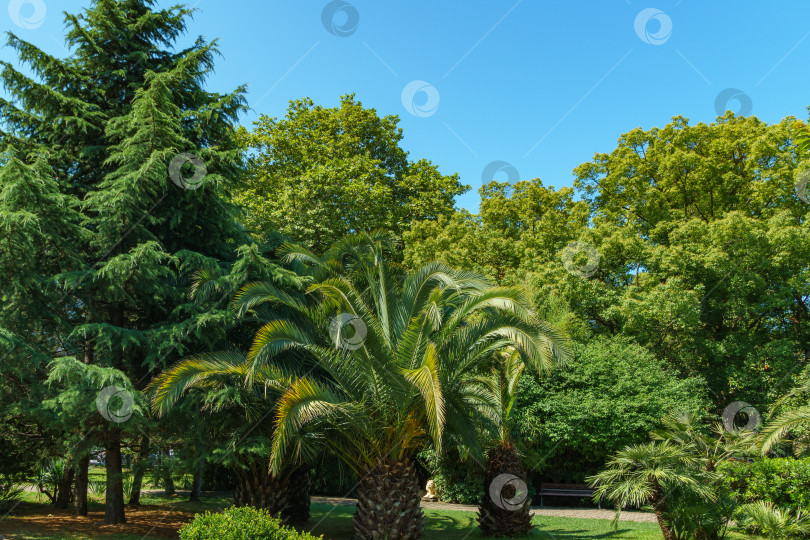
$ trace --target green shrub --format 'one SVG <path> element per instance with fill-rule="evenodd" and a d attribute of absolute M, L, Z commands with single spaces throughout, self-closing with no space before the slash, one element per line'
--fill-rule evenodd
<path fill-rule="evenodd" d="M 16 504 L 20 498 L 23 492 L 23 488 L 18 485 L 19 478 L 18 480 L 12 475 L 1 474 L 0 477 L 0 512 L 6 512 L 11 510 Z"/>
<path fill-rule="evenodd" d="M 778 458 L 780 459 L 762 459 L 751 463 L 735 462 L 722 463 L 718 470 L 722 475 L 722 488 L 733 497 L 739 505 L 761 501 L 770 502 L 778 507 L 794 510 L 802 508 L 810 508 L 810 459 Z"/>
<path fill-rule="evenodd" d="M 324 537 L 315 537 L 282 524 L 280 520 L 271 516 L 266 510 L 258 510 L 252 507 L 231 507 L 220 513 L 214 513 L 208 512 L 196 515 L 193 521 L 183 526 L 179 531 L 181 540 L 316 540 Z"/>
<path fill-rule="evenodd" d="M 435 483 L 440 500 L 444 502 L 478 505 L 483 492 L 484 476 L 480 466 L 471 459 L 463 459 L 455 452 L 450 452 L 440 457 L 436 455 L 435 450 L 431 448 L 422 451 L 418 454 L 418 458 L 429 472 L 431 478 Z"/>

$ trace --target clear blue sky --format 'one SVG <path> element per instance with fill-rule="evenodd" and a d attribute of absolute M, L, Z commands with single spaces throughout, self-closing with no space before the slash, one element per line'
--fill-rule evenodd
<path fill-rule="evenodd" d="M 457 172 L 474 188 L 457 203 L 476 212 L 482 172 L 495 159 L 511 164 L 523 179 L 538 177 L 557 188 L 573 183 L 572 169 L 598 152 L 610 152 L 621 134 L 636 127 L 663 126 L 673 115 L 684 115 L 693 122 L 714 120 L 716 96 L 729 87 L 745 93 L 727 106 L 734 111 L 750 103 L 750 112 L 771 123 L 790 115 L 805 119 L 810 101 L 810 26 L 810 4 L 806 0 L 722 2 L 699 0 L 663 0 L 650 3 L 633 0 L 502 1 L 416 0 L 405 2 L 362 0 L 333 4 L 326 1 L 238 0 L 189 0 L 199 9 L 188 35 L 219 39 L 223 56 L 210 83 L 214 89 L 224 91 L 246 82 L 250 85 L 249 103 L 255 109 L 243 121 L 248 124 L 260 113 L 276 116 L 284 114 L 289 100 L 308 96 L 321 105 L 334 106 L 342 93 L 354 93 L 366 106 L 376 108 L 379 114 L 398 114 L 405 134 L 404 145 L 414 159 L 429 158 L 445 173 Z M 77 11 L 90 0 L 12 0 L 11 7 L 22 4 L 22 18 L 15 21 L 9 13 L 0 13 L 1 25 L 54 54 L 62 55 L 62 11 Z M 432 85 L 419 91 L 403 105 L 402 93 L 413 80 Z M 328 28 L 324 25 L 323 13 L 327 5 L 336 11 Z M 39 19 L 32 1 L 44 4 L 45 18 Z M 9 49 L 3 49 L 0 58 L 12 60 Z"/>

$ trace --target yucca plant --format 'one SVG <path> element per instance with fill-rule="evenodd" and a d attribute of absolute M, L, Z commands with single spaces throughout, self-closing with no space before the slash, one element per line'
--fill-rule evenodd
<path fill-rule="evenodd" d="M 90 492 L 97 497 L 100 497 L 104 495 L 106 491 L 106 479 L 96 477 L 88 480 L 88 488 Z"/>
<path fill-rule="evenodd" d="M 35 486 L 41 493 L 46 495 L 51 502 L 54 504 L 59 494 L 58 491 L 64 473 L 65 461 L 61 459 L 49 459 L 41 464 L 38 470 L 35 482 Z"/>
<path fill-rule="evenodd" d="M 277 474 L 287 466 L 290 456 L 298 462 L 327 449 L 359 474 L 358 503 L 353 523 L 355 538 L 418 538 L 424 528 L 413 455 L 430 441 L 440 453 L 445 439 L 457 440 L 469 448 L 478 448 L 477 428 L 483 419 L 477 412 L 494 406 L 488 393 L 470 379 L 483 370 L 497 352 L 510 348 L 530 366 L 542 366 L 563 358 L 567 341 L 530 311 L 526 299 L 518 288 L 494 287 L 479 274 L 454 270 L 441 263 L 430 263 L 410 273 L 388 260 L 389 245 L 383 235 L 362 235 L 342 241 L 324 259 L 298 247 L 285 247 L 285 259 L 313 277 L 305 298 L 285 294 L 264 284 L 247 285 L 235 300 L 241 311 L 267 304 L 286 307 L 290 315 L 267 322 L 258 332 L 246 360 L 253 370 L 271 364 L 287 370 L 291 359 L 296 359 L 293 381 L 279 400 L 271 465 Z M 313 371 L 300 376 L 302 366 Z"/>
<path fill-rule="evenodd" d="M 795 514 L 788 510 L 784 510 L 777 507 L 772 502 L 758 501 L 741 506 L 739 511 L 740 517 L 738 523 L 744 529 L 753 530 L 757 533 L 771 540 L 805 537 L 810 533 L 810 515 L 799 510 Z"/>

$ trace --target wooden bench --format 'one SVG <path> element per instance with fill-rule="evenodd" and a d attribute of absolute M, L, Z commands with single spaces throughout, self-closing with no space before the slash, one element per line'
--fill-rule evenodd
<path fill-rule="evenodd" d="M 594 495 L 595 490 L 584 484 L 564 484 L 548 483 L 546 484 L 541 484 L 540 495 L 540 506 L 543 507 L 543 500 L 544 496 L 566 497 L 590 498 Z M 599 503 L 599 509 L 601 509 L 601 503 Z"/>

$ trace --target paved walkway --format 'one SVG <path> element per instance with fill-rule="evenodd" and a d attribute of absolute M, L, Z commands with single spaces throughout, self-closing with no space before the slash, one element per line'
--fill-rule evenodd
<path fill-rule="evenodd" d="M 533 515 L 556 517 L 595 519 L 613 519 L 615 515 L 614 510 L 605 510 L 570 507 L 533 507 L 531 511 Z M 441 510 L 448 510 L 477 512 L 477 506 L 437 502 L 428 502 L 422 501 L 421 506 L 426 509 Z M 655 516 L 649 513 L 622 511 L 620 521 L 643 522 L 655 522 Z M 337 505 L 355 505 L 357 501 L 353 499 L 330 497 L 323 497 L 313 496 L 310 500 L 314 503 L 321 503 Z"/>

